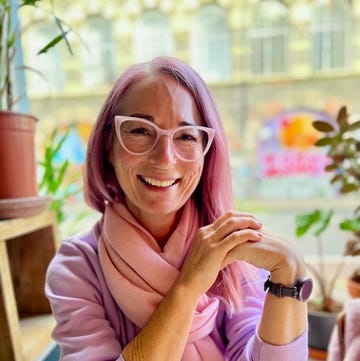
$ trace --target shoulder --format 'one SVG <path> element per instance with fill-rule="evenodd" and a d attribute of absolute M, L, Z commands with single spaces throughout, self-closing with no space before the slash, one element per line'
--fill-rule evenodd
<path fill-rule="evenodd" d="M 46 277 L 46 282 L 48 286 L 61 287 L 65 290 L 70 283 L 74 287 L 77 283 L 81 288 L 81 284 L 88 283 L 94 284 L 99 282 L 102 278 L 102 272 L 98 256 L 97 243 L 98 233 L 99 235 L 98 226 L 97 224 L 95 227 L 88 232 L 71 237 L 63 241 L 62 242 L 56 254 L 49 265 Z"/>

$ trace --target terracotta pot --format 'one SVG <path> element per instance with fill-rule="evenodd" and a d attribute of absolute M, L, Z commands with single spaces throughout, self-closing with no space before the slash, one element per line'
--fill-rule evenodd
<path fill-rule="evenodd" d="M 358 275 L 357 279 L 354 275 L 354 277 L 348 278 L 347 283 L 347 287 L 349 295 L 353 298 L 360 298 L 360 280 Z"/>
<path fill-rule="evenodd" d="M 6 111 L 0 111 L 0 199 L 5 199 L 29 197 L 35 197 L 38 195 L 36 171 L 35 142 L 35 132 L 36 118 L 30 115 Z"/>

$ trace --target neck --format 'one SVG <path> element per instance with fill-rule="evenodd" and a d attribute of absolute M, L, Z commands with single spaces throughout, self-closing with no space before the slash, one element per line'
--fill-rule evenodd
<path fill-rule="evenodd" d="M 152 214 L 136 212 L 134 213 L 128 205 L 128 208 L 141 225 L 148 230 L 157 242 L 160 248 L 163 248 L 167 242 L 168 239 L 175 229 L 181 216 L 182 210 L 179 210 L 176 212 L 168 214 Z"/>
<path fill-rule="evenodd" d="M 140 221 L 143 225 L 152 235 L 156 240 L 161 249 L 166 245 L 167 241 L 175 229 L 178 223 L 181 211 L 175 214 L 169 215 L 155 216 L 151 218 L 142 219 Z"/>

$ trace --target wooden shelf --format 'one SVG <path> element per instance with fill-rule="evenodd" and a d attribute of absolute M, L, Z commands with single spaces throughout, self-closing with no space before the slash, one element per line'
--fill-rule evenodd
<path fill-rule="evenodd" d="M 23 356 L 24 361 L 37 361 L 44 352 L 52 342 L 51 337 L 51 333 L 55 325 L 54 319 L 52 315 L 42 315 L 40 316 L 36 316 L 25 318 L 20 320 L 20 330 L 22 349 L 24 357 Z"/>
<path fill-rule="evenodd" d="M 33 361 L 32 357 L 38 357 L 46 348 L 50 341 L 50 333 L 53 326 L 50 306 L 44 292 L 45 277 L 47 268 L 59 245 L 55 213 L 46 211 L 34 216 L 0 221 L 0 360 L 13 361 Z M 30 327 L 34 327 L 33 332 Z"/>

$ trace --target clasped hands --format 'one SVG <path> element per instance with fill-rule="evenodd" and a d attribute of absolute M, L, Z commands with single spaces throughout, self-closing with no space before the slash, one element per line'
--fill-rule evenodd
<path fill-rule="evenodd" d="M 294 245 L 273 233 L 259 221 L 252 214 L 238 211 L 228 211 L 211 224 L 200 228 L 197 232 L 191 249 L 180 273 L 179 281 L 185 283 L 200 294 L 208 290 L 216 279 L 220 270 L 237 260 L 245 261 L 259 268 L 268 270 L 273 282 L 291 286 L 300 276 L 305 275 L 305 262 L 295 249 Z"/>

